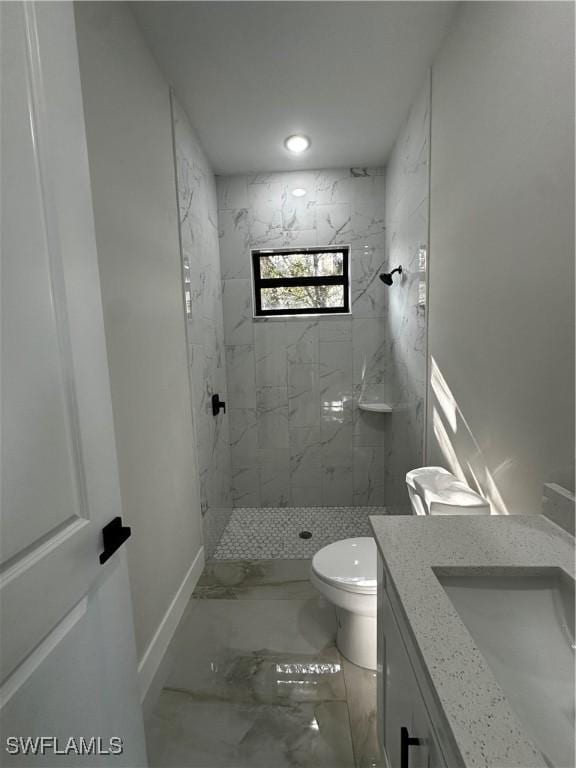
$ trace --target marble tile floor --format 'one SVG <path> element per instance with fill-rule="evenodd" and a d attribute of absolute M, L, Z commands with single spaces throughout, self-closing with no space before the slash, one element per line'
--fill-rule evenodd
<path fill-rule="evenodd" d="M 310 558 L 322 547 L 332 542 L 351 537 L 372 535 L 368 520 L 369 516 L 387 513 L 385 507 L 286 507 L 282 508 L 238 508 L 234 510 L 212 557 L 217 560 L 297 559 Z M 304 540 L 298 536 L 301 531 L 309 531 L 313 537 Z"/>
<path fill-rule="evenodd" d="M 270 560 L 211 561 L 207 565 L 169 649 L 170 670 L 155 707 L 146 724 L 150 767 L 158 768 L 383 768 L 384 762 L 379 751 L 376 734 L 376 673 L 359 668 L 342 658 L 335 646 L 335 616 L 333 607 L 321 600 L 309 582 L 310 559 Z"/>

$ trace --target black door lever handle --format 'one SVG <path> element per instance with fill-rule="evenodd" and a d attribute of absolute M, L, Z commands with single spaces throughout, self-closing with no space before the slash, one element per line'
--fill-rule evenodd
<path fill-rule="evenodd" d="M 99 559 L 100 563 L 104 564 L 120 547 L 131 535 L 131 528 L 127 526 L 123 526 L 121 517 L 116 517 L 102 529 L 104 551 L 100 554 Z"/>
<path fill-rule="evenodd" d="M 226 412 L 226 403 L 219 398 L 219 394 L 213 394 L 211 399 L 212 407 L 212 412 L 215 417 L 219 412 L 222 408 L 225 414 Z"/>

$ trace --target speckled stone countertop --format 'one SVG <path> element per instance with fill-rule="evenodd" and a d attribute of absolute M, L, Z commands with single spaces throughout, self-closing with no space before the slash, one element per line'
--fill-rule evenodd
<path fill-rule="evenodd" d="M 463 764 L 468 768 L 542 768 L 546 763 L 520 722 L 432 569 L 438 567 L 559 567 L 574 578 L 574 538 L 542 516 L 515 515 L 511 516 L 432 517 L 394 516 L 371 517 L 371 522 L 377 544 L 403 613 L 403 620 L 428 681 L 432 685 L 437 712 L 446 720 L 440 726 L 448 732 Z"/>

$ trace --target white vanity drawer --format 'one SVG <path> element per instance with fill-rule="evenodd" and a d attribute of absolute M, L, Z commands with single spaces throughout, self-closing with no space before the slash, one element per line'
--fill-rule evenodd
<path fill-rule="evenodd" d="M 431 720 L 425 705 L 406 649 L 402 638 L 386 591 L 383 587 L 384 572 L 380 563 L 378 603 L 378 702 L 379 736 L 386 753 L 390 768 L 446 768 L 446 763 L 440 750 Z"/>

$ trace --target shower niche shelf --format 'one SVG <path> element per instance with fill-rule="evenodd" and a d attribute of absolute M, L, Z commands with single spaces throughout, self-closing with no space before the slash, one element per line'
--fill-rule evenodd
<path fill-rule="evenodd" d="M 358 409 L 368 412 L 377 413 L 391 413 L 393 409 L 392 406 L 387 403 L 383 402 L 370 402 L 358 401 Z"/>

